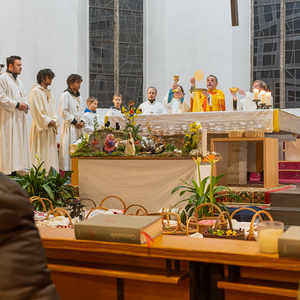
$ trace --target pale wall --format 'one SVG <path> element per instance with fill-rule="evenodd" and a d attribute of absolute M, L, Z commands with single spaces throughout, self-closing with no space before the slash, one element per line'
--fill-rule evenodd
<path fill-rule="evenodd" d="M 229 87 L 236 86 L 248 90 L 250 86 L 250 1 L 238 0 L 240 26 L 236 27 L 231 27 L 230 1 L 218 0 L 144 0 L 145 25 L 144 30 L 144 93 L 147 87 L 152 85 L 158 88 L 158 98 L 160 102 L 172 85 L 174 75 L 180 75 L 179 82 L 187 92 L 190 87 L 190 79 L 196 70 L 203 70 L 205 78 L 210 74 L 216 75 L 220 81 L 218 87 L 226 93 L 226 110 L 231 110 Z M 206 87 L 206 80 L 197 83 L 197 87 Z"/>
<path fill-rule="evenodd" d="M 22 57 L 23 69 L 20 78 L 24 84 L 28 95 L 28 98 L 32 86 L 36 81 L 36 74 L 41 69 L 50 68 L 55 72 L 56 76 L 52 83 L 51 89 L 56 99 L 57 107 L 57 114 L 61 94 L 66 88 L 66 78 L 72 73 L 77 73 L 81 75 L 84 80 L 80 91 L 84 100 L 88 98 L 89 84 L 89 75 L 88 62 L 89 58 L 88 45 L 88 0 L 0 0 L 0 63 L 6 64 L 5 59 L 11 55 L 18 55 Z M 30 113 L 27 118 L 28 128 L 29 133 L 32 120 Z M 60 127 L 59 131 L 58 142 L 60 134 Z M 61 124 L 62 120 L 59 115 Z"/>

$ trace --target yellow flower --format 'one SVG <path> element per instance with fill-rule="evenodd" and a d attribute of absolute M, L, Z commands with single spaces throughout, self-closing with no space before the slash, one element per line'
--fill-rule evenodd
<path fill-rule="evenodd" d="M 198 157 L 198 155 L 196 160 L 193 156 L 193 159 L 197 166 L 200 166 L 201 161 L 201 157 Z"/>

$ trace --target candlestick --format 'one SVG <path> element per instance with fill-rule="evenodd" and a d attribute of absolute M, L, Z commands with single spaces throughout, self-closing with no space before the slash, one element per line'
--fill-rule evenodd
<path fill-rule="evenodd" d="M 260 93 L 261 99 L 261 104 L 265 104 L 265 98 L 266 92 L 262 90 Z"/>
<path fill-rule="evenodd" d="M 259 98 L 259 90 L 258 89 L 254 89 L 254 100 L 258 100 Z"/>
<path fill-rule="evenodd" d="M 266 95 L 266 103 L 267 105 L 271 105 L 271 92 L 267 92 Z"/>

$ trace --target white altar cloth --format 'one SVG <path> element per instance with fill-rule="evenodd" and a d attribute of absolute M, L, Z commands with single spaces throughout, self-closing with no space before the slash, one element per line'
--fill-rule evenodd
<path fill-rule="evenodd" d="M 92 199 L 99 205 L 101 200 L 108 196 L 118 196 L 122 198 L 128 206 L 132 204 L 138 204 L 142 205 L 150 212 L 157 212 L 160 208 L 169 207 L 181 200 L 189 197 L 188 192 L 180 198 L 178 190 L 175 194 L 171 195 L 171 191 L 176 187 L 180 185 L 184 185 L 180 178 L 191 184 L 190 178 L 198 182 L 197 166 L 192 159 L 152 159 L 154 158 L 146 159 L 125 159 L 111 158 L 89 159 L 79 158 L 78 162 L 79 174 L 79 188 L 80 198 L 88 197 Z M 103 205 L 108 208 L 123 208 L 119 200 L 108 199 Z M 202 179 L 210 175 L 210 165 L 207 163 L 200 165 Z M 185 206 L 187 201 L 177 207 Z"/>

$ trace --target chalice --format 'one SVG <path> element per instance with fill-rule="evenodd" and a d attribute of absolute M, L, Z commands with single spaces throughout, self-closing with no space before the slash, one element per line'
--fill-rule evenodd
<path fill-rule="evenodd" d="M 178 84 L 179 78 L 178 74 L 177 76 L 176 74 L 174 77 L 174 83 Z M 181 92 L 176 88 L 173 90 L 172 91 L 173 93 L 177 92 Z"/>
<path fill-rule="evenodd" d="M 231 92 L 235 93 L 240 89 L 236 87 L 235 87 L 231 87 L 230 90 Z"/>

